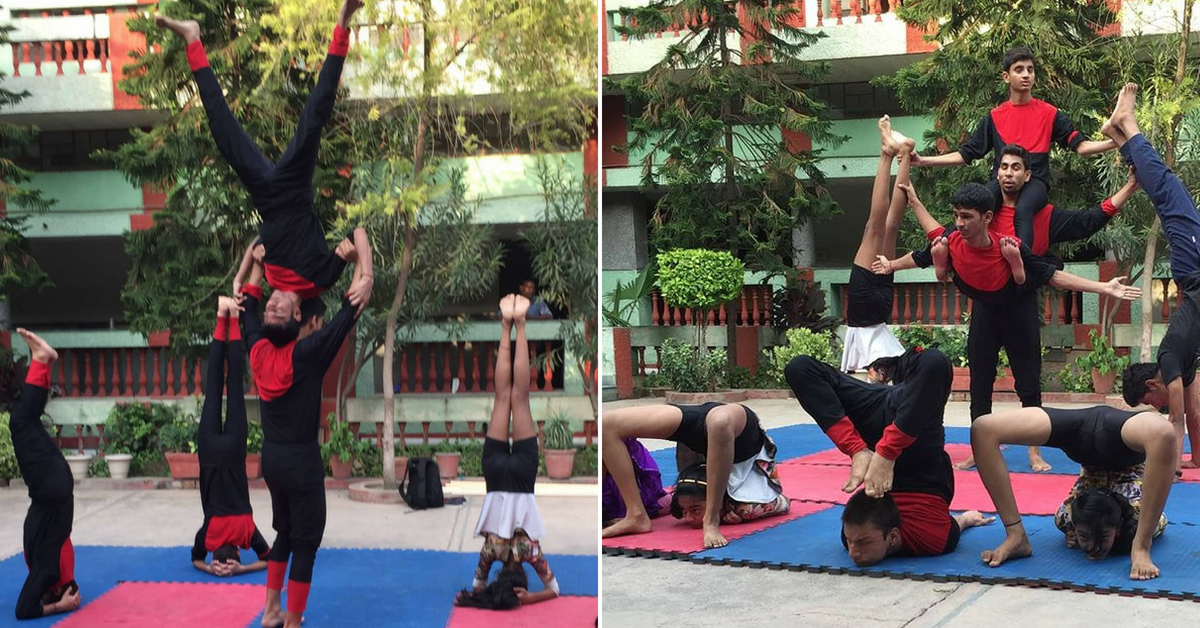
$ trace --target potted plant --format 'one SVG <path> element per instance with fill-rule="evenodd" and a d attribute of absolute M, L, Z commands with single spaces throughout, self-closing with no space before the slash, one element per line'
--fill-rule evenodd
<path fill-rule="evenodd" d="M 64 449 L 63 454 L 71 470 L 73 478 L 76 482 L 81 481 L 87 478 L 89 467 L 94 456 L 90 454 L 86 454 L 79 450 Z"/>
<path fill-rule="evenodd" d="M 576 451 L 573 441 L 573 436 L 567 416 L 559 410 L 554 417 L 547 421 L 544 430 L 544 451 L 546 472 L 549 479 L 569 479 L 572 473 Z"/>
<path fill-rule="evenodd" d="M 129 476 L 129 472 L 133 456 L 126 447 L 119 445 L 112 446 L 106 445 L 104 450 L 103 457 L 104 462 L 108 470 L 109 476 L 114 479 L 125 479 Z"/>
<path fill-rule="evenodd" d="M 159 442 L 163 449 L 172 479 L 198 479 L 200 468 L 196 446 L 199 424 L 192 416 L 182 416 L 177 413 L 174 419 L 161 429 L 159 435 Z"/>
<path fill-rule="evenodd" d="M 1078 360 L 1078 366 L 1086 371 L 1091 371 L 1094 392 L 1104 394 L 1112 393 L 1116 376 L 1129 364 L 1130 358 L 1126 356 L 1118 356 L 1106 336 L 1093 330 L 1088 334 L 1092 345 L 1092 351 Z"/>
<path fill-rule="evenodd" d="M 321 446 L 322 455 L 329 463 L 333 479 L 346 480 L 351 476 L 356 459 L 361 449 L 359 440 L 351 430 L 347 422 L 338 420 L 331 414 L 329 418 L 329 440 Z"/>
<path fill-rule="evenodd" d="M 0 487 L 9 486 L 10 480 L 20 476 L 20 471 L 17 462 L 7 415 L 0 416 Z"/>
<path fill-rule="evenodd" d="M 258 479 L 261 475 L 261 455 L 264 439 L 262 427 L 260 423 L 256 422 L 248 422 L 248 428 L 246 466 L 247 479 Z"/>
<path fill-rule="evenodd" d="M 453 479 L 457 478 L 459 474 L 458 470 L 461 457 L 461 453 L 458 442 L 447 439 L 434 447 L 435 458 L 439 468 L 441 479 Z"/>

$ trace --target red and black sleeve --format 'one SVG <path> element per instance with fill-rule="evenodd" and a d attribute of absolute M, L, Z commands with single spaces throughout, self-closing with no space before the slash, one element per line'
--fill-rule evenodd
<path fill-rule="evenodd" d="M 981 120 L 968 140 L 961 145 L 958 151 L 965 163 L 969 164 L 992 153 L 994 146 L 993 138 L 994 134 L 994 125 L 990 111 Z"/>
<path fill-rule="evenodd" d="M 294 355 L 294 363 L 313 367 L 323 374 L 332 363 L 345 339 L 357 319 L 357 307 L 351 304 L 348 298 L 343 298 L 342 308 L 335 317 L 324 325 L 320 330 L 297 342 Z"/>
<path fill-rule="evenodd" d="M 1083 135 L 1077 131 L 1072 121 L 1061 111 L 1056 111 L 1052 129 L 1052 141 L 1065 148 L 1074 152 L 1085 139 Z"/>

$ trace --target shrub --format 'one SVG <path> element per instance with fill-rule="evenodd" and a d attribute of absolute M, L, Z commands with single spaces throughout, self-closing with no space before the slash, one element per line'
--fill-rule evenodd
<path fill-rule="evenodd" d="M 264 441 L 263 429 L 261 423 L 257 422 L 248 422 L 247 454 L 261 454 Z"/>
<path fill-rule="evenodd" d="M 133 402 L 116 404 L 110 411 L 105 423 L 104 450 L 109 453 L 131 453 L 130 475 L 166 475 L 168 470 L 163 453 L 167 450 L 163 441 L 164 437 L 173 438 L 169 426 L 182 419 L 181 412 L 176 406 L 157 402 L 152 403 Z M 195 438 L 182 435 L 181 440 L 194 442 Z"/>
<path fill-rule="evenodd" d="M 20 477 L 20 470 L 18 465 L 12 440 L 8 413 L 0 414 L 0 479 L 14 479 Z"/>
<path fill-rule="evenodd" d="M 1089 371 L 1094 368 L 1101 374 L 1106 375 L 1114 371 L 1119 372 L 1129 365 L 1131 359 L 1127 356 L 1118 356 L 1109 342 L 1106 336 L 1099 334 L 1095 329 L 1088 333 L 1092 344 L 1092 351 L 1077 361 L 1079 368 Z"/>
<path fill-rule="evenodd" d="M 1079 363 L 1084 360 L 1081 358 L 1075 362 L 1066 365 L 1058 374 L 1058 378 L 1063 387 L 1066 392 L 1081 393 L 1094 391 L 1094 385 L 1092 379 L 1090 368 L 1080 368 Z"/>
<path fill-rule="evenodd" d="M 573 433 L 570 428 L 569 419 L 559 411 L 555 416 L 546 422 L 544 429 L 544 443 L 545 449 L 552 450 L 566 450 L 574 448 L 573 439 Z"/>
<path fill-rule="evenodd" d="M 581 447 L 575 456 L 572 476 L 594 476 L 598 475 L 598 446 L 594 444 L 589 446 Z"/>
<path fill-rule="evenodd" d="M 482 468 L 482 456 L 483 446 L 482 442 L 472 441 L 463 443 L 460 448 L 462 454 L 459 466 L 460 472 L 463 476 L 470 477 L 478 477 L 483 475 Z"/>
<path fill-rule="evenodd" d="M 664 300 L 670 305 L 698 310 L 705 310 L 722 305 L 738 296 L 742 290 L 745 274 L 744 264 L 727 252 L 704 249 L 673 249 L 657 255 L 658 281 Z"/>
<path fill-rule="evenodd" d="M 666 339 L 658 350 L 660 366 L 659 373 L 667 386 L 679 392 L 710 392 L 715 390 L 718 384 L 724 379 L 727 359 L 727 352 L 723 349 L 716 349 L 707 353 L 704 359 L 700 359 L 697 349 L 676 339 Z"/>
<path fill-rule="evenodd" d="M 796 357 L 803 355 L 807 355 L 836 368 L 840 366 L 840 349 L 837 337 L 830 331 L 817 333 L 805 328 L 797 328 L 786 331 L 788 345 L 774 347 L 771 372 L 778 386 L 785 387 L 784 370 L 789 362 Z"/>
<path fill-rule="evenodd" d="M 328 420 L 330 431 L 329 440 L 321 445 L 321 453 L 324 460 L 329 461 L 333 456 L 337 456 L 342 463 L 346 463 L 361 455 L 368 455 L 373 446 L 371 442 L 360 439 L 352 432 L 347 421 L 338 421 L 333 413 L 330 413 Z"/>

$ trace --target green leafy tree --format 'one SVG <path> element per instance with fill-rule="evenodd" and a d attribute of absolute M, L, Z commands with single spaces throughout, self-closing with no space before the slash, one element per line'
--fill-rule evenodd
<path fill-rule="evenodd" d="M 595 417 L 597 409 L 594 370 L 597 359 L 597 315 L 598 300 L 597 275 L 597 222 L 594 214 L 588 214 L 586 199 L 595 198 L 594 187 L 568 175 L 562 163 L 543 158 L 538 161 L 538 176 L 542 186 L 545 205 L 542 219 L 523 233 L 533 253 L 532 264 L 537 283 L 544 298 L 569 313 L 560 323 L 559 335 L 563 340 L 564 350 L 574 356 L 574 365 L 581 377 Z M 547 357 L 561 364 L 565 361 L 565 354 Z"/>
<path fill-rule="evenodd" d="M 422 264 L 447 267 L 464 278 L 463 297 L 491 288 L 498 262 L 495 251 L 484 246 L 486 229 L 460 222 L 450 231 L 462 243 L 473 241 L 481 244 L 474 249 L 437 246 L 431 239 L 428 259 L 420 258 L 431 206 L 466 208 L 461 181 L 445 171 L 438 158 L 446 153 L 469 154 L 487 144 L 467 123 L 472 115 L 501 115 L 511 124 L 499 140 L 507 149 L 525 142 L 534 149 L 581 146 L 588 136 L 595 114 L 595 4 L 581 0 L 529 4 L 491 0 L 464 0 L 436 7 L 431 0 L 418 0 L 371 7 L 365 20 L 378 26 L 378 44 L 364 51 L 357 82 L 370 96 L 367 132 L 380 141 L 358 145 L 356 164 L 378 161 L 387 164 L 373 195 L 361 196 L 347 206 L 345 220 L 373 224 L 381 219 L 392 234 L 387 240 L 371 238 L 381 248 L 394 247 L 391 265 L 394 270 L 387 299 L 376 302 L 372 308 L 387 306 L 382 318 L 384 399 L 383 470 L 386 485 L 394 485 L 394 360 L 398 334 L 404 327 L 406 311 L 430 317 L 439 298 L 453 300 L 454 293 L 435 283 L 428 283 L 429 299 L 421 299 Z M 481 84 L 490 85 L 496 96 L 480 100 L 473 92 Z M 414 316 L 408 319 L 410 327 L 420 320 Z"/>
<path fill-rule="evenodd" d="M 25 289 L 41 289 L 53 285 L 49 277 L 40 267 L 31 255 L 28 241 L 24 234 L 30 216 L 46 212 L 55 201 L 44 196 L 41 190 L 21 186 L 32 180 L 32 173 L 17 163 L 26 148 L 37 140 L 39 130 L 35 127 L 27 127 L 0 121 L 0 202 L 10 210 L 19 209 L 24 213 L 19 216 L 11 216 L 6 212 L 0 213 L 0 298 L 7 298 L 8 291 L 14 288 Z M 17 104 L 30 95 L 28 91 L 16 92 L 0 85 L 0 111 Z M 0 45 L 10 45 L 8 34 L 15 28 L 11 25 L 0 25 Z M 7 318 L 0 323 L 6 330 L 9 322 Z M 0 82 L 7 75 L 0 71 Z"/>
<path fill-rule="evenodd" d="M 986 113 L 1008 98 L 1007 88 L 1000 79 L 1003 55 L 1014 46 L 1029 46 L 1036 56 L 1037 76 L 1033 97 L 1049 102 L 1067 114 L 1086 137 L 1100 140 L 1099 127 L 1111 110 L 1119 85 L 1109 50 L 1116 37 L 1106 34 L 1117 19 L 1107 3 L 1034 0 L 1017 5 L 990 0 L 972 3 L 969 12 L 949 0 L 904 3 L 897 14 L 910 25 L 931 29 L 927 37 L 939 46 L 928 58 L 903 68 L 891 76 L 878 77 L 874 82 L 894 90 L 905 111 L 931 113 L 935 127 L 925 135 L 923 155 L 956 150 L 966 140 Z M 1094 197 L 1101 188 L 1096 159 L 1085 159 L 1065 150 L 1052 150 L 1050 202 L 1062 207 L 1081 207 L 1102 200 Z M 965 167 L 912 169 L 914 182 L 929 209 L 940 219 L 949 219 L 949 197 L 963 183 L 988 181 L 991 163 L 990 156 Z M 924 246 L 923 235 L 909 216 L 903 233 L 909 246 Z"/>
<path fill-rule="evenodd" d="M 659 285 L 665 302 L 674 307 L 691 309 L 694 326 L 693 345 L 701 359 L 707 353 L 706 330 L 710 316 L 713 310 L 736 298 L 741 292 L 743 286 L 745 267 L 743 263 L 728 252 L 703 249 L 676 249 L 657 254 Z"/>
<path fill-rule="evenodd" d="M 120 88 L 141 100 L 142 106 L 164 112 L 164 119 L 148 131 L 133 130 L 133 140 L 113 151 L 98 151 L 97 156 L 111 163 L 136 185 L 146 185 L 169 192 L 152 228 L 127 234 L 125 245 L 134 265 L 121 297 L 132 330 L 145 334 L 170 328 L 172 351 L 191 351 L 211 330 L 211 303 L 216 295 L 228 290 L 242 253 L 257 230 L 259 220 L 244 187 L 216 148 L 187 62 L 183 39 L 155 26 L 151 15 L 129 20 L 130 30 L 146 35 L 147 51 L 135 52 Z M 280 42 L 302 41 L 275 20 L 280 6 L 268 0 L 230 1 L 178 0 L 162 7 L 174 19 L 197 19 L 211 64 L 232 111 L 269 161 L 279 158 L 289 142 L 324 55 L 315 58 Z M 339 171 L 345 167 L 349 139 L 342 105 L 337 106 L 324 134 L 314 181 L 314 207 L 330 233 L 337 200 L 346 196 L 350 182 Z M 335 12 L 327 14 L 305 21 L 314 34 L 318 29 L 327 47 Z M 326 8 L 332 1 L 313 4 Z"/>
<path fill-rule="evenodd" d="M 628 152 L 641 160 L 643 187 L 662 194 L 651 217 L 651 238 L 654 249 L 703 248 L 729 251 L 745 260 L 751 269 L 779 273 L 790 267 L 792 231 L 803 222 L 831 214 L 836 206 L 823 188 L 824 176 L 819 169 L 820 151 L 803 150 L 780 138 L 783 130 L 832 146 L 842 139 L 832 136 L 822 105 L 807 94 L 800 85 L 814 83 L 828 72 L 825 64 L 800 60 L 806 49 L 824 35 L 792 26 L 800 5 L 762 0 L 657 0 L 644 7 L 619 9 L 624 24 L 617 32 L 641 40 L 678 27 L 682 35 L 652 68 L 615 84 L 633 102 L 643 105 L 640 115 L 631 118 Z"/>

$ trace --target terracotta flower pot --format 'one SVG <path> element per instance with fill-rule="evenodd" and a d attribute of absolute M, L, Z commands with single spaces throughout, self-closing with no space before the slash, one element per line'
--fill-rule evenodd
<path fill-rule="evenodd" d="M 394 464 L 395 476 L 397 482 L 402 482 L 407 471 L 407 465 L 409 458 L 406 456 L 396 456 Z"/>
<path fill-rule="evenodd" d="M 259 479 L 261 476 L 261 454 L 247 454 L 246 459 L 246 471 L 248 479 Z"/>
<path fill-rule="evenodd" d="M 1108 394 L 1113 391 L 1115 379 L 1118 373 L 1114 370 L 1107 374 L 1101 374 L 1098 369 L 1092 368 L 1091 373 L 1094 392 L 1102 394 Z"/>
<path fill-rule="evenodd" d="M 572 475 L 575 455 L 577 450 L 573 448 L 565 450 L 554 450 L 548 449 L 544 450 L 546 471 L 547 475 L 550 479 L 569 479 Z"/>
<path fill-rule="evenodd" d="M 172 479 L 198 479 L 200 474 L 200 467 L 198 458 L 198 454 L 174 452 L 170 452 L 165 454 L 170 470 Z"/>
<path fill-rule="evenodd" d="M 340 456 L 334 454 L 330 459 L 330 464 L 333 478 L 337 480 L 347 480 L 351 476 L 356 457 L 352 457 L 346 462 L 342 462 Z"/>
<path fill-rule="evenodd" d="M 457 478 L 459 474 L 458 469 L 461 456 L 461 452 L 454 452 L 452 453 L 435 453 L 435 458 L 439 467 L 440 477 L 445 480 Z"/>
<path fill-rule="evenodd" d="M 104 459 L 108 467 L 109 472 L 111 479 L 126 479 L 128 476 L 132 458 L 131 454 L 114 454 L 105 454 Z"/>
<path fill-rule="evenodd" d="M 78 454 L 74 455 L 69 455 L 65 456 L 71 471 L 74 481 L 78 482 L 87 478 L 88 469 L 93 456 L 88 454 Z"/>

